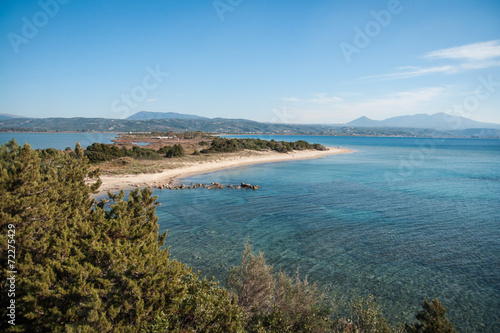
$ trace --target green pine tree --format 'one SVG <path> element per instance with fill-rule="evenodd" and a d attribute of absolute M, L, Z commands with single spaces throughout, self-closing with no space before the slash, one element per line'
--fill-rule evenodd
<path fill-rule="evenodd" d="M 165 318 L 170 322 L 164 329 L 180 327 L 187 330 L 210 331 L 237 331 L 241 325 L 240 310 L 232 296 L 212 282 L 200 281 L 199 276 L 179 262 L 171 259 L 168 250 L 161 250 L 167 234 L 158 235 L 155 198 L 149 189 L 132 191 L 126 200 L 123 192 L 116 195 L 109 194 L 110 205 L 103 201 L 97 202 L 90 196 L 100 187 L 99 170 L 91 171 L 83 150 L 78 144 L 73 152 L 60 152 L 52 149 L 35 151 L 28 145 L 22 147 L 13 141 L 0 147 L 0 225 L 4 231 L 10 223 L 15 226 L 16 256 L 16 326 L 10 326 L 3 320 L 0 329 L 13 332 L 136 332 Z M 5 292 L 7 272 L 4 268 L 0 274 L 1 304 L 9 301 Z M 0 244 L 7 244 L 7 231 L 0 236 Z M 2 306 L 0 316 L 6 319 L 6 307 Z M 6 248 L 1 246 L 2 258 L 6 258 Z M 210 309 L 209 315 L 201 316 L 205 309 Z"/>
<path fill-rule="evenodd" d="M 426 299 L 423 304 L 423 310 L 419 311 L 418 312 L 415 317 L 421 323 L 415 323 L 411 326 L 407 324 L 405 326 L 405 331 L 412 333 L 455 333 L 456 331 L 452 326 L 451 322 L 445 317 L 446 312 L 446 308 L 436 298 L 430 303 Z"/>

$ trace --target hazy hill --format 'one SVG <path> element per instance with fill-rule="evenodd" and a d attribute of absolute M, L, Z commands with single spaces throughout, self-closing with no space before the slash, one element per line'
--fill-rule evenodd
<path fill-rule="evenodd" d="M 416 128 L 420 128 L 440 130 L 448 131 L 453 130 L 480 129 L 500 129 L 500 124 L 496 124 L 479 122 L 463 117 L 449 115 L 444 113 L 437 113 L 432 115 L 424 114 L 420 114 L 394 117 L 379 121 L 364 117 L 359 118 L 346 124 L 346 126 L 365 127 Z"/>
<path fill-rule="evenodd" d="M 371 119 L 365 116 L 363 116 L 344 125 L 348 126 L 361 127 L 383 127 L 383 125 L 381 125 L 381 121 Z"/>
<path fill-rule="evenodd" d="M 203 119 L 163 119 L 141 120 L 117 119 L 95 118 L 28 118 L 24 119 L 11 119 L 0 122 L 0 130 L 5 131 L 62 131 L 85 132 L 139 132 L 162 131 L 173 130 L 177 132 L 190 131 L 202 131 L 216 133 L 276 133 L 287 134 L 296 133 L 300 134 L 313 133 L 317 134 L 328 129 L 328 126 L 303 125 L 283 124 L 266 124 L 248 120 L 215 118 L 216 119 L 201 118 Z"/>
<path fill-rule="evenodd" d="M 130 120 L 145 120 L 168 119 L 210 119 L 208 118 L 207 118 L 195 115 L 183 114 L 172 112 L 158 112 L 140 111 L 131 116 L 125 119 Z"/>
<path fill-rule="evenodd" d="M 138 132 L 167 131 L 172 130 L 176 132 L 193 131 L 201 131 L 218 134 L 225 133 L 238 134 L 325 135 L 348 136 L 394 136 L 417 137 L 485 137 L 500 138 L 500 129 L 490 128 L 473 128 L 459 129 L 464 127 L 455 125 L 455 129 L 445 130 L 446 129 L 417 128 L 424 125 L 416 121 L 411 125 L 395 118 L 399 125 L 405 127 L 394 127 L 386 124 L 382 121 L 377 121 L 364 117 L 345 125 L 310 125 L 298 124 L 264 123 L 242 119 L 208 118 L 198 117 L 201 119 L 181 119 L 177 118 L 165 119 L 134 120 L 130 119 L 86 118 L 16 118 L 0 120 L 0 132 L 60 132 L 64 131 L 73 132 Z M 463 124 L 472 126 L 478 122 L 471 123 L 461 120 Z M 454 128 L 448 124 L 448 128 Z"/>
<path fill-rule="evenodd" d="M 13 119 L 18 118 L 24 118 L 24 117 L 11 114 L 0 114 L 0 121 L 3 120 Z"/>

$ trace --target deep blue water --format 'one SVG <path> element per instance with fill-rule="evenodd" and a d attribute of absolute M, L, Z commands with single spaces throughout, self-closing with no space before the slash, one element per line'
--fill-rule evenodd
<path fill-rule="evenodd" d="M 24 145 L 24 143 L 30 144 L 33 149 L 43 149 L 47 148 L 64 149 L 68 147 L 73 149 L 78 141 L 81 146 L 85 148 L 95 142 L 104 143 L 112 143 L 111 140 L 117 137 L 117 133 L 0 133 L 0 144 L 6 143 L 14 138 L 19 144 Z"/>
<path fill-rule="evenodd" d="M 181 182 L 219 182 L 227 184 L 244 182 L 261 185 L 258 191 L 228 190 L 155 191 L 161 204 L 157 210 L 161 230 L 168 230 L 167 243 L 173 256 L 209 276 L 224 280 L 228 268 L 239 262 L 245 241 L 249 239 L 256 251 L 263 251 L 269 263 L 292 274 L 298 269 L 311 280 L 328 286 L 346 299 L 372 293 L 393 322 L 411 320 L 425 298 L 439 298 L 449 310 L 448 315 L 461 332 L 496 332 L 500 323 L 500 140 L 333 137 L 258 137 L 292 141 L 305 138 L 308 142 L 355 149 L 355 153 L 330 156 L 321 159 L 273 163 L 236 168 L 188 178 Z"/>

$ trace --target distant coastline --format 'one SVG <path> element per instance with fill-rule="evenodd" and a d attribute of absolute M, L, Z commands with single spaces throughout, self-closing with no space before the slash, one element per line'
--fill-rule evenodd
<path fill-rule="evenodd" d="M 209 133 L 209 134 L 222 137 L 227 136 L 303 136 L 307 137 L 311 136 L 334 137 L 363 137 L 386 138 L 423 138 L 446 139 L 499 139 L 500 137 L 496 136 L 470 136 L 462 135 L 464 136 L 452 135 L 427 135 L 393 134 L 331 134 L 327 133 L 323 134 L 317 133 L 295 133 L 267 132 L 261 133 Z M 56 131 L 52 130 L 42 131 L 20 130 L 4 130 L 0 128 L 0 134 L 10 133 L 31 134 L 87 134 L 91 135 L 100 134 L 114 134 L 118 135 L 123 134 L 137 134 L 152 133 L 150 132 L 139 132 L 117 131 L 91 131 L 87 132 L 71 131 Z"/>
<path fill-rule="evenodd" d="M 171 130 L 175 132 L 193 132 L 200 131 L 217 134 L 226 133 L 233 133 L 237 135 L 303 135 L 393 137 L 416 137 L 471 138 L 500 137 L 500 124 L 478 122 L 467 118 L 454 116 L 441 113 L 431 115 L 423 114 L 395 117 L 383 120 L 373 120 L 366 117 L 362 117 L 344 124 L 304 124 L 282 123 L 266 123 L 245 119 L 213 118 L 207 118 L 191 115 L 176 114 L 178 118 L 162 118 L 162 113 L 149 113 L 149 119 L 143 115 L 137 114 L 138 119 L 87 118 L 83 117 L 65 118 L 58 117 L 48 118 L 13 118 L 0 120 L 0 132 L 29 132 L 52 133 L 110 133 L 149 132 L 153 131 L 164 132 Z"/>

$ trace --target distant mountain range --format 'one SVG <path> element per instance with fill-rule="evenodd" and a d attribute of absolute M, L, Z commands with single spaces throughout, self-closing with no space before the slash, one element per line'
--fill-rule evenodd
<path fill-rule="evenodd" d="M 424 114 L 420 114 L 394 117 L 383 120 L 373 120 L 364 116 L 345 124 L 345 126 L 379 128 L 414 128 L 431 129 L 444 131 L 455 130 L 478 129 L 500 129 L 500 124 L 496 124 L 479 122 L 466 118 L 457 116 L 453 116 L 443 113 L 437 113 L 432 115 Z"/>
<path fill-rule="evenodd" d="M 183 114 L 172 112 L 158 112 L 140 111 L 131 116 L 125 119 L 130 120 L 146 120 L 169 119 L 210 119 L 208 118 L 207 118 L 195 115 Z"/>
<path fill-rule="evenodd" d="M 191 131 L 201 131 L 218 134 L 226 133 L 233 134 L 328 135 L 345 136 L 394 136 L 417 137 L 477 137 L 500 138 L 500 125 L 477 122 L 466 118 L 452 116 L 442 113 L 432 115 L 422 114 L 411 116 L 396 117 L 378 121 L 362 117 L 346 124 L 335 125 L 321 124 L 314 125 L 271 123 L 263 123 L 242 119 L 208 118 L 171 112 L 161 113 L 142 111 L 126 119 L 90 118 L 24 118 L 11 115 L 2 115 L 7 118 L 0 118 L 0 131 L 59 132 L 149 132 L 154 131 L 165 132 L 171 130 L 178 132 Z"/>

